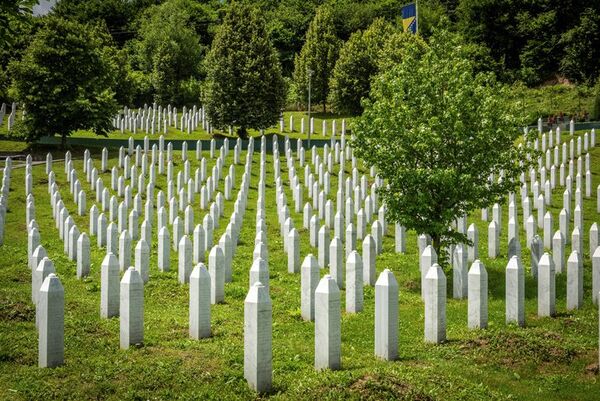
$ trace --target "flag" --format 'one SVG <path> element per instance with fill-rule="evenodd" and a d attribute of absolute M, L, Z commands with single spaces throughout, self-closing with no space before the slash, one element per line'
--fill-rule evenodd
<path fill-rule="evenodd" d="M 405 32 L 411 32 L 417 34 L 417 16 L 416 3 L 410 3 L 402 8 L 402 12 L 403 28 Z"/>

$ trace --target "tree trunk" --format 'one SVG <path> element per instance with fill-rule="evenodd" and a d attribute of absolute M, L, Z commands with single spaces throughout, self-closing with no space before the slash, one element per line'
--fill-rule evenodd
<path fill-rule="evenodd" d="M 67 138 L 66 134 L 62 134 L 61 137 L 61 148 L 63 151 L 66 150 L 66 138 Z"/>
<path fill-rule="evenodd" d="M 437 233 L 432 233 L 431 235 L 430 233 L 432 240 L 432 245 L 438 256 L 438 260 L 442 260 L 441 255 L 441 236 Z"/>
<path fill-rule="evenodd" d="M 240 128 L 239 126 L 237 133 L 238 131 L 238 136 L 242 139 L 247 139 L 248 137 L 247 130 L 245 126 L 241 126 Z"/>

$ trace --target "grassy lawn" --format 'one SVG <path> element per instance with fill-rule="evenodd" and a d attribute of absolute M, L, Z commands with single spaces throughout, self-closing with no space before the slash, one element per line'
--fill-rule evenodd
<path fill-rule="evenodd" d="M 345 119 L 347 126 L 354 117 L 329 113 L 322 113 L 314 112 L 310 114 L 314 119 L 314 132 L 311 137 L 314 139 L 329 139 L 331 136 L 333 120 L 336 120 L 336 136 L 340 138 L 342 127 L 342 119 Z M 284 113 L 285 128 L 283 132 L 292 139 L 306 139 L 308 136 L 308 116 L 307 112 L 288 111 Z M 171 126 L 167 127 L 167 132 L 164 136 L 166 140 L 179 140 L 184 139 L 195 140 L 202 139 L 209 140 L 214 136 L 203 130 L 200 123 L 198 128 L 189 134 Z M 120 130 L 114 130 L 108 134 L 108 138 L 113 139 L 127 139 L 131 136 L 137 140 L 145 139 L 146 132 L 138 129 L 135 135 L 130 131 L 126 131 L 123 135 Z M 93 132 L 85 130 L 73 132 L 72 137 L 77 138 L 99 138 Z M 0 141 L 5 141 L 7 134 L 7 117 L 0 127 Z M 221 136 L 237 138 L 235 131 L 231 136 L 228 131 L 214 130 L 212 134 Z M 281 133 L 279 123 L 265 130 L 265 134 Z M 249 136 L 259 137 L 261 131 L 250 129 L 248 131 Z M 294 115 L 294 130 L 290 131 L 290 116 Z M 305 131 L 303 135 L 301 132 L 301 120 L 303 117 L 305 121 Z M 323 135 L 323 121 L 326 121 L 327 126 L 326 136 Z M 5 151 L 5 145 L 0 142 L 0 151 Z M 155 133 L 156 139 L 161 133 Z M 18 111 L 17 115 L 20 119 L 21 114 Z M 152 140 L 152 135 L 149 131 L 149 136 Z M 182 113 L 178 113 L 179 119 Z"/>
<path fill-rule="evenodd" d="M 314 347 L 314 324 L 300 318 L 300 275 L 287 273 L 287 257 L 278 228 L 272 155 L 267 156 L 266 209 L 271 296 L 273 307 L 273 393 L 263 397 L 278 399 L 302 399 L 507 400 L 597 400 L 600 388 L 595 370 L 598 359 L 598 312 L 591 300 L 591 267 L 588 238 L 589 227 L 597 218 L 595 198 L 584 199 L 585 296 L 583 309 L 566 313 L 566 273 L 557 277 L 557 318 L 537 318 L 537 288 L 529 270 L 529 255 L 520 216 L 523 263 L 526 268 L 526 329 L 505 325 L 504 270 L 506 265 L 508 208 L 504 206 L 500 259 L 487 259 L 487 222 L 482 222 L 479 210 L 468 219 L 479 228 L 479 253 L 489 275 L 489 329 L 472 331 L 467 328 L 467 301 L 447 299 L 447 344 L 432 346 L 423 342 L 423 304 L 421 300 L 416 234 L 408 232 L 406 255 L 394 253 L 393 225 L 389 225 L 383 253 L 377 257 L 377 272 L 391 268 L 400 284 L 400 360 L 388 363 L 373 356 L 374 290 L 365 286 L 365 310 L 358 314 L 342 314 L 342 370 L 317 372 L 313 369 Z M 0 399 L 108 399 L 112 400 L 173 399 L 244 399 L 263 398 L 250 391 L 243 377 L 243 302 L 248 289 L 248 273 L 252 263 L 260 154 L 255 153 L 247 208 L 233 265 L 233 282 L 225 285 L 225 303 L 211 307 L 213 337 L 199 341 L 188 339 L 188 286 L 177 283 L 177 253 L 171 252 L 171 272 L 161 274 L 157 267 L 156 219 L 153 224 L 149 282 L 145 287 L 145 344 L 127 351 L 119 350 L 119 319 L 100 319 L 100 265 L 106 251 L 96 246 L 96 237 L 91 237 L 91 275 L 83 281 L 76 278 L 76 264 L 67 259 L 52 216 L 44 165 L 33 166 L 36 219 L 40 227 L 41 241 L 54 263 L 65 290 L 65 365 L 54 369 L 37 368 L 37 338 L 34 307 L 31 303 L 31 276 L 27 266 L 27 239 L 25 221 L 24 168 L 13 168 L 4 244 L 0 249 Z M 61 196 L 81 232 L 88 231 L 88 216 L 78 217 L 61 162 L 53 163 Z M 300 234 L 301 258 L 317 250 L 310 247 L 308 231 L 302 228 L 302 215 L 292 212 L 292 218 Z M 87 195 L 88 210 L 96 199 L 84 178 L 80 149 L 74 163 Z M 592 150 L 593 189 L 600 183 L 600 148 Z M 225 201 L 225 214 L 213 236 L 218 241 L 233 210 L 233 201 Z M 551 209 L 557 230 L 563 190 L 556 188 Z M 288 205 L 293 205 L 286 164 L 282 159 L 281 167 Z M 448 294 L 452 295 L 452 270 L 446 267 Z M 236 192 L 240 187 L 243 165 L 236 166 Z M 155 191 L 166 190 L 165 176 L 159 176 Z M 199 209 L 197 196 L 194 221 L 200 222 L 205 213 Z M 183 168 L 179 151 L 174 154 L 175 171 Z M 330 197 L 335 200 L 336 175 L 332 176 Z M 117 150 L 110 151 L 110 166 L 116 164 Z M 100 176 L 110 190 L 110 172 Z M 209 173 L 214 162 L 204 150 Z M 198 164 L 191 151 L 192 172 Z M 99 167 L 100 154 L 94 153 L 95 166 Z M 231 151 L 224 167 L 234 161 Z M 61 152 L 53 152 L 55 159 L 63 159 Z M 0 152 L 6 150 L 0 140 Z M 303 181 L 303 172 L 296 168 Z"/>

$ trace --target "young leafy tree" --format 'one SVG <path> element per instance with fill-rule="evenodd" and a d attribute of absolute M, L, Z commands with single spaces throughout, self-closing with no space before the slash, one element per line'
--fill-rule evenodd
<path fill-rule="evenodd" d="M 513 191 L 519 186 L 519 176 L 528 165 L 526 157 L 527 148 L 518 145 L 524 123 L 519 104 L 506 101 L 506 89 L 496 83 L 493 75 L 486 73 L 474 73 L 472 62 L 464 57 L 461 38 L 446 32 L 437 32 L 432 36 L 427 50 L 420 56 L 416 44 L 410 43 L 400 63 L 390 70 L 382 72 L 373 82 L 370 98 L 365 101 L 365 112 L 357 120 L 354 128 L 356 153 L 370 165 L 374 165 L 390 187 L 383 186 L 379 190 L 388 211 L 388 218 L 420 233 L 428 233 L 439 256 L 443 247 L 460 242 L 468 243 L 467 237 L 451 227 L 456 218 L 478 208 L 502 201 L 508 192 Z"/>
<path fill-rule="evenodd" d="M 395 31 L 394 26 L 382 19 L 377 19 L 367 30 L 355 32 L 341 48 L 330 83 L 329 101 L 333 110 L 337 112 L 357 115 L 362 112 L 361 100 L 369 95 L 371 79 L 379 72 L 379 63 L 382 51 L 386 42 Z"/>
<path fill-rule="evenodd" d="M 257 8 L 247 3 L 233 2 L 230 7 L 227 14 L 218 30 L 206 60 L 207 76 L 204 94 L 204 103 L 211 123 L 218 128 L 230 126 L 237 127 L 239 136 L 246 137 L 248 128 L 261 129 L 267 128 L 278 121 L 285 99 L 285 86 L 277 53 L 270 41 L 264 20 Z"/>
<path fill-rule="evenodd" d="M 300 102 L 306 102 L 308 97 L 309 75 L 312 72 L 310 79 L 311 89 L 311 101 L 317 104 L 322 104 L 323 111 L 326 112 L 326 103 L 329 92 L 329 83 L 338 55 L 340 45 L 340 41 L 336 34 L 332 10 L 328 6 L 323 6 L 318 9 L 316 14 L 308 29 L 305 42 L 300 53 L 295 60 L 294 80 L 298 93 L 301 97 Z"/>
<path fill-rule="evenodd" d="M 17 101 L 25 106 L 26 112 L 24 124 L 27 140 L 32 141 L 44 136 L 61 135 L 63 149 L 66 144 L 66 137 L 76 130 L 88 129 L 104 136 L 112 128 L 111 120 L 118 107 L 114 99 L 114 79 L 115 67 L 102 49 L 100 40 L 93 29 L 81 24 L 59 18 L 48 18 L 44 27 L 37 32 L 25 52 L 21 61 L 11 63 L 10 69 L 13 79 L 13 86 Z"/>

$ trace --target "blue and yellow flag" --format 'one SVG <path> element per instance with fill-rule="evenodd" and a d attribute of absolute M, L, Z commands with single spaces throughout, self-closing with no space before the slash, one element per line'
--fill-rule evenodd
<path fill-rule="evenodd" d="M 417 17 L 416 3 L 410 3 L 402 8 L 402 12 L 403 28 L 405 32 L 411 32 L 415 34 L 417 33 L 417 20 L 416 15 Z"/>

